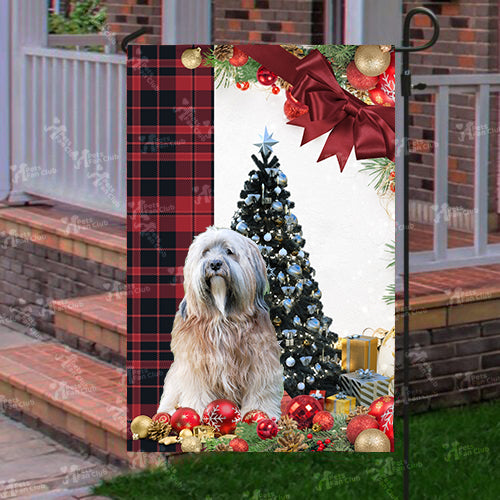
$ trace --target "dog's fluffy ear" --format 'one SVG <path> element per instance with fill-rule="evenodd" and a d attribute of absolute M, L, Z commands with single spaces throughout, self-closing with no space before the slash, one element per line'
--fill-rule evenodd
<path fill-rule="evenodd" d="M 184 297 L 179 306 L 179 311 L 181 316 L 183 320 L 186 320 L 187 314 L 187 306 L 186 297 L 185 299 Z"/>
<path fill-rule="evenodd" d="M 248 239 L 249 252 L 251 264 L 255 271 L 256 288 L 255 297 L 255 306 L 260 309 L 269 310 L 264 298 L 265 295 L 269 289 L 269 286 L 267 278 L 267 269 L 263 258 L 257 245 L 253 241 Z"/>

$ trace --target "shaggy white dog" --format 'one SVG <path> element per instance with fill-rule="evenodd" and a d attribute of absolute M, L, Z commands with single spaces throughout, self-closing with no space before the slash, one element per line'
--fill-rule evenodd
<path fill-rule="evenodd" d="M 236 403 L 241 410 L 242 415 L 251 410 L 257 409 L 265 412 L 271 417 L 280 417 L 280 405 L 283 394 L 283 371 L 280 361 L 280 350 L 264 299 L 267 283 L 265 263 L 256 244 L 251 240 L 232 230 L 211 228 L 196 237 L 190 247 L 184 269 L 184 282 L 185 294 L 175 318 L 172 333 L 171 348 L 174 354 L 174 361 L 166 376 L 158 411 L 172 413 L 177 405 L 194 409 L 201 415 L 205 407 L 215 399 L 226 398 Z"/>

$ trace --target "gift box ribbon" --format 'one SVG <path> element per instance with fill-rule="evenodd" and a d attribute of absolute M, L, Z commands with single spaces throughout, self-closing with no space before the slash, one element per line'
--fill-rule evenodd
<path fill-rule="evenodd" d="M 357 378 L 364 379 L 369 379 L 374 378 L 374 371 L 369 369 L 359 369 L 355 372 L 357 377 Z"/>
<path fill-rule="evenodd" d="M 316 390 L 316 392 L 312 394 L 309 395 L 319 400 L 320 399 L 324 399 L 324 397 L 321 393 L 320 390 Z"/>
<path fill-rule="evenodd" d="M 301 146 L 329 131 L 330 132 L 319 158 L 318 162 L 336 154 L 342 172 L 354 145 L 357 160 L 382 157 L 395 158 L 395 108 L 376 105 L 368 105 L 340 87 L 329 62 L 318 50 L 312 50 L 304 59 L 299 59 L 278 45 L 237 45 L 236 47 L 288 82 L 293 85 L 292 94 L 295 99 L 308 106 L 308 112 L 287 123 L 303 127 L 304 131 Z"/>

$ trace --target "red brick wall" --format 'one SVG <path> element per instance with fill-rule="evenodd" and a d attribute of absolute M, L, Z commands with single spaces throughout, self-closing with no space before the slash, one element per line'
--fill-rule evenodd
<path fill-rule="evenodd" d="M 313 0 L 213 0 L 213 39 L 215 44 L 220 42 L 287 43 L 300 43 L 304 44 L 317 43 L 322 43 L 323 37 L 322 13 L 323 9 L 323 1 Z"/>
<path fill-rule="evenodd" d="M 446 74 L 498 72 L 498 0 L 449 0 L 432 2 L 404 1 L 405 12 L 410 8 L 423 5 L 434 11 L 438 16 L 441 28 L 440 39 L 431 50 L 411 55 L 412 74 Z M 473 208 L 474 137 L 473 132 L 475 114 L 474 96 L 469 94 L 455 94 L 450 96 L 450 150 L 448 166 L 449 170 L 449 205 L 469 209 Z M 432 96 L 415 96 L 411 102 L 410 137 L 417 140 L 411 158 L 410 197 L 415 200 L 433 202 L 433 175 L 434 105 Z M 498 173 L 497 134 L 490 132 L 490 181 L 489 212 L 496 212 L 498 197 L 496 186 Z M 421 44 L 431 36 L 430 22 L 425 18 L 418 16 L 413 21 L 412 38 L 415 44 Z M 493 95 L 491 102 L 491 127 L 494 131 L 498 125 L 498 99 Z"/>
<path fill-rule="evenodd" d="M 127 35 L 143 27 L 147 28 L 147 33 L 138 39 L 134 40 L 134 43 L 161 44 L 161 8 L 162 0 L 101 0 L 101 4 L 105 6 L 108 14 L 107 19 L 107 27 L 108 31 L 121 35 Z"/>
<path fill-rule="evenodd" d="M 498 398 L 500 394 L 500 353 L 500 320 L 467 324 L 444 328 L 410 332 L 409 366 L 410 381 L 408 392 L 411 411 L 417 413 L 439 408 L 465 404 Z M 396 336 L 396 376 L 395 393 L 398 413 L 401 408 L 403 354 L 402 350 L 403 336 L 400 331 Z"/>

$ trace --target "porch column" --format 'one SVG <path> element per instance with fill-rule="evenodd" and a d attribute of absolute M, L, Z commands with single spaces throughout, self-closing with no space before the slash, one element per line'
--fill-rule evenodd
<path fill-rule="evenodd" d="M 10 31 L 10 2 L 0 2 L 0 67 L 4 69 L 0 74 L 0 201 L 4 200 L 8 195 L 10 183 L 10 177 L 9 173 L 10 169 L 10 104 L 9 100 L 10 86 L 10 59 L 9 55 L 10 47 L 9 39 Z"/>
<path fill-rule="evenodd" d="M 212 13 L 211 0 L 163 0 L 162 5 L 162 44 L 210 44 L 212 39 Z"/>
<path fill-rule="evenodd" d="M 345 34 L 345 44 L 399 44 L 401 39 L 402 19 L 402 0 L 384 0 L 383 2 L 370 0 L 345 0 L 344 24 Z"/>
<path fill-rule="evenodd" d="M 28 46 L 42 47 L 47 46 L 47 2 L 43 0 L 9 0 L 1 3 L 3 8 L 5 4 L 9 5 L 10 15 L 8 19 L 10 35 L 10 104 L 12 112 L 10 118 L 10 165 L 20 165 L 26 162 L 29 144 L 27 138 L 30 136 L 27 129 L 27 115 L 30 103 L 27 91 L 27 79 L 30 77 L 27 72 L 26 59 L 23 48 Z M 29 198 L 21 192 L 11 193 L 10 200 L 22 201 Z M 36 85 L 36 81 L 31 84 Z"/>

